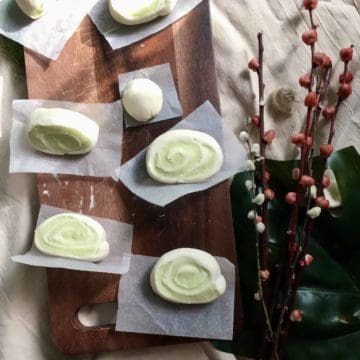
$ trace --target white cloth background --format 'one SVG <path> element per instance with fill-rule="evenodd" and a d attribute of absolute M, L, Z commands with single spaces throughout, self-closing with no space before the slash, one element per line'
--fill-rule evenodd
<path fill-rule="evenodd" d="M 223 116 L 236 132 L 243 128 L 248 115 L 254 114 L 256 104 L 253 92 L 257 92 L 256 77 L 249 78 L 247 67 L 248 60 L 256 53 L 256 35 L 259 30 L 264 30 L 266 95 L 270 94 L 275 89 L 286 86 L 298 91 L 298 102 L 293 116 L 286 119 L 282 117 L 273 118 L 267 113 L 267 127 L 277 129 L 277 137 L 270 149 L 268 156 L 279 159 L 292 158 L 295 153 L 288 140 L 291 133 L 301 127 L 304 111 L 302 104 L 304 92 L 297 86 L 297 78 L 309 69 L 309 49 L 302 44 L 300 36 L 308 25 L 306 13 L 300 11 L 302 0 L 212 0 L 213 31 L 219 89 Z M 73 359 L 78 357 L 67 357 L 59 353 L 52 344 L 49 328 L 49 316 L 45 270 L 12 263 L 9 259 L 13 255 L 26 252 L 31 243 L 31 236 L 38 208 L 34 175 L 8 175 L 9 150 L 8 143 L 11 124 L 11 99 L 26 97 L 24 71 L 7 56 L 2 49 L 0 40 L 0 76 L 3 76 L 4 88 L 1 104 L 2 136 L 0 140 L 0 360 L 16 360 L 25 356 L 27 360 L 56 360 Z M 314 18 L 321 25 L 319 40 L 320 50 L 327 52 L 335 61 L 339 49 L 354 43 L 360 53 L 360 0 L 322 0 Z M 234 359 L 231 355 L 216 353 L 206 342 L 167 348 L 149 349 L 142 352 L 136 351 L 79 357 L 84 360 L 96 359 L 105 360 L 122 359 L 126 360 L 141 359 L 145 360 L 160 359 L 178 360 L 197 359 Z M 337 126 L 336 147 L 339 148 L 354 144 L 360 152 L 360 67 L 357 60 L 350 69 L 357 74 L 353 83 L 354 93 L 342 108 Z M 339 63 L 334 61 L 336 71 L 340 71 Z"/>

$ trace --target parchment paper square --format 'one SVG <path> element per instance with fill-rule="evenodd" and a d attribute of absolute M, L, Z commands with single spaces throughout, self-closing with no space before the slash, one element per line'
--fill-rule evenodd
<path fill-rule="evenodd" d="M 150 22 L 144 24 L 129 26 L 120 24 L 113 19 L 110 14 L 108 4 L 108 0 L 99 0 L 90 12 L 90 17 L 98 29 L 104 36 L 114 50 L 124 47 L 139 41 L 161 31 L 187 14 L 196 6 L 202 2 L 202 0 L 178 0 L 178 1 L 174 9 L 168 16 L 160 17 Z"/>
<path fill-rule="evenodd" d="M 182 116 L 182 111 L 171 69 L 170 64 L 164 64 L 125 73 L 119 75 L 119 85 L 120 97 L 122 98 L 128 82 L 135 79 L 146 78 L 153 81 L 161 88 L 163 95 L 163 106 L 159 115 L 147 122 L 139 122 L 134 119 L 124 110 L 124 118 L 126 127 L 133 127 L 145 125 L 161 121 L 173 119 Z"/>
<path fill-rule="evenodd" d="M 219 298 L 210 304 L 185 305 L 172 303 L 162 299 L 151 290 L 150 277 L 151 270 L 158 258 L 136 255 L 132 255 L 130 269 L 127 274 L 121 277 L 118 296 L 118 307 L 116 331 L 164 335 L 214 339 L 231 340 L 233 336 L 234 308 L 235 280 L 235 266 L 225 258 L 215 257 L 220 265 L 222 273 L 226 280 L 227 286 L 225 293 Z"/>
<path fill-rule="evenodd" d="M 133 231 L 133 226 L 128 224 L 113 220 L 89 216 L 100 223 L 104 227 L 110 248 L 109 256 L 97 263 L 88 262 L 46 255 L 38 250 L 33 243 L 29 252 L 24 255 L 13 256 L 11 259 L 15 262 L 33 266 L 55 268 L 61 268 L 73 270 L 119 274 L 124 274 L 128 272 L 130 267 Z M 45 205 L 41 205 L 37 222 L 37 226 L 50 217 L 62 213 L 70 213 L 70 211 Z"/>
<path fill-rule="evenodd" d="M 147 148 L 143 150 L 133 158 L 120 167 L 116 171 L 116 177 L 132 192 L 139 197 L 153 204 L 160 206 L 164 206 L 185 195 L 207 189 L 230 178 L 238 172 L 246 169 L 246 161 L 248 157 L 247 153 L 242 145 L 235 136 L 230 128 L 224 124 L 220 116 L 208 100 L 201 106 L 171 129 L 187 129 L 201 131 L 210 135 L 216 139 L 222 148 L 224 156 L 224 162 L 221 170 L 206 182 L 191 184 L 163 184 L 154 180 L 147 174 L 146 165 L 146 154 Z"/>
<path fill-rule="evenodd" d="M 112 177 L 116 168 L 121 164 L 121 151 L 123 131 L 123 124 L 122 107 L 120 101 L 115 102 L 111 104 L 84 104 L 60 101 L 40 100 L 17 100 L 13 102 L 13 121 L 10 139 L 10 173 L 37 173 L 70 174 L 82 176 L 107 177 Z M 36 150 L 29 144 L 26 135 L 26 130 L 29 117 L 31 112 L 38 107 L 53 108 L 57 107 L 79 112 L 87 116 L 98 124 L 100 128 L 98 144 L 87 154 L 62 156 L 46 154 Z"/>
<path fill-rule="evenodd" d="M 0 0 L 0 34 L 1 34 L 46 57 L 54 60 L 57 59 L 70 37 L 75 33 L 81 22 L 97 1 L 98 0 L 46 0 L 45 3 L 49 10 L 39 19 L 33 20 L 28 17 L 23 13 L 14 0 Z"/>

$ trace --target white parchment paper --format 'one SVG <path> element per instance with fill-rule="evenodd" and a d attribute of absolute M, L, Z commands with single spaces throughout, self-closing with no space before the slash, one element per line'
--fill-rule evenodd
<path fill-rule="evenodd" d="M 133 232 L 133 226 L 128 224 L 113 220 L 90 216 L 104 227 L 110 248 L 109 255 L 104 259 L 97 263 L 69 259 L 47 255 L 39 251 L 33 244 L 29 252 L 24 255 L 13 256 L 11 259 L 15 262 L 33 266 L 55 268 L 61 268 L 73 270 L 97 272 L 117 274 L 124 274 L 129 271 L 131 255 Z M 69 213 L 70 211 L 46 205 L 42 205 L 38 216 L 37 227 L 45 220 L 50 217 L 62 213 Z"/>
<path fill-rule="evenodd" d="M 121 150 L 123 130 L 123 113 L 120 101 L 117 101 L 111 104 L 84 104 L 58 101 L 40 100 L 15 100 L 13 103 L 13 121 L 10 139 L 10 173 L 43 173 L 70 174 L 82 176 L 109 177 L 113 176 L 115 170 L 121 162 Z M 27 139 L 26 134 L 26 130 L 29 116 L 32 111 L 39 107 L 51 108 L 58 107 L 79 112 L 87 116 L 98 124 L 100 128 L 98 144 L 87 154 L 83 155 L 61 156 L 46 154 L 32 148 Z"/>
<path fill-rule="evenodd" d="M 118 309 L 116 331 L 176 336 L 214 339 L 231 340 L 233 336 L 234 308 L 235 280 L 235 266 L 225 258 L 220 257 L 216 258 L 220 265 L 222 273 L 226 280 L 227 285 L 226 292 L 211 304 L 189 305 L 175 304 L 162 299 L 152 291 L 150 283 L 150 274 L 153 266 L 159 258 L 136 255 L 132 255 L 129 273 L 121 277 L 118 296 Z"/>
<path fill-rule="evenodd" d="M 124 118 L 126 127 L 132 127 L 145 125 L 165 120 L 173 119 L 182 115 L 182 111 L 171 69 L 170 64 L 164 64 L 146 68 L 139 70 L 126 73 L 119 75 L 119 85 L 120 97 L 122 98 L 128 82 L 135 79 L 146 78 L 153 81 L 161 88 L 163 95 L 163 106 L 161 112 L 149 122 L 139 122 L 134 119 L 124 110 Z"/>
<path fill-rule="evenodd" d="M 160 17 L 150 22 L 139 25 L 128 26 L 120 24 L 111 17 L 108 6 L 108 0 L 99 0 L 97 4 L 94 6 L 89 15 L 94 23 L 113 49 L 118 49 L 124 47 L 141 40 L 164 29 L 184 16 L 192 10 L 196 6 L 202 2 L 202 0 L 178 0 L 177 4 L 172 12 L 168 15 L 164 17 Z"/>
<path fill-rule="evenodd" d="M 216 139 L 222 148 L 224 156 L 224 162 L 221 170 L 206 182 L 193 184 L 162 184 L 154 180 L 147 174 L 146 165 L 146 153 L 147 149 L 142 150 L 140 153 L 116 170 L 116 175 L 121 182 L 125 185 L 137 196 L 149 202 L 159 206 L 164 206 L 177 199 L 187 194 L 202 191 L 222 182 L 231 177 L 238 172 L 246 168 L 247 153 L 230 129 L 223 122 L 220 116 L 211 104 L 208 101 L 171 129 L 187 129 L 201 131 L 210 135 Z"/>
<path fill-rule="evenodd" d="M 51 59 L 57 59 L 67 42 L 77 29 L 81 22 L 97 1 L 98 0 L 45 0 L 48 11 L 40 18 L 36 20 L 32 20 L 23 13 L 17 5 L 15 0 L 0 0 L 0 34 L 1 34 L 21 44 L 26 47 Z"/>

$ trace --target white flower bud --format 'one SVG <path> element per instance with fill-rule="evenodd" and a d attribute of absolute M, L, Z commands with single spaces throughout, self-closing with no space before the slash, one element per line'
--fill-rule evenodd
<path fill-rule="evenodd" d="M 341 206 L 342 204 L 342 197 L 340 192 L 335 174 L 331 169 L 327 169 L 324 173 L 324 175 L 328 177 L 330 181 L 330 185 L 324 189 L 324 195 L 327 200 L 329 200 L 330 204 L 330 208 L 337 208 Z"/>
<path fill-rule="evenodd" d="M 312 199 L 316 199 L 317 197 L 317 187 L 316 185 L 312 185 L 310 188 L 310 195 Z"/>
<path fill-rule="evenodd" d="M 254 162 L 251 160 L 247 160 L 247 163 L 246 161 L 248 171 L 255 171 L 256 169 Z"/>
<path fill-rule="evenodd" d="M 259 156 L 260 154 L 260 145 L 258 143 L 254 143 L 251 147 L 251 153 L 255 155 L 255 156 Z"/>
<path fill-rule="evenodd" d="M 245 186 L 249 192 L 250 191 L 253 189 L 254 189 L 254 184 L 252 180 L 246 180 L 245 182 Z"/>
<path fill-rule="evenodd" d="M 262 234 L 264 232 L 266 228 L 264 223 L 260 222 L 256 224 L 256 229 L 258 233 Z"/>
<path fill-rule="evenodd" d="M 257 205 L 260 206 L 264 203 L 265 199 L 265 195 L 262 193 L 258 194 L 253 200 L 252 198 L 252 203 Z"/>
<path fill-rule="evenodd" d="M 254 210 L 250 210 L 252 211 L 249 211 L 247 216 L 249 220 L 255 220 L 257 214 L 256 213 Z"/>
<path fill-rule="evenodd" d="M 312 219 L 314 219 L 320 216 L 321 212 L 321 208 L 316 206 L 317 207 L 314 207 L 308 210 L 307 215 Z"/>
<path fill-rule="evenodd" d="M 244 131 L 241 131 L 239 135 L 240 140 L 243 141 L 247 141 L 249 140 L 249 136 L 248 132 Z"/>

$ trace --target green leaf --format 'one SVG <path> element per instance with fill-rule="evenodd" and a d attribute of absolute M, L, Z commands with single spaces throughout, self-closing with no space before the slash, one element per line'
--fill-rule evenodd
<path fill-rule="evenodd" d="M 291 338 L 288 344 L 288 358 L 292 360 L 305 360 L 320 359 L 326 357 L 326 360 L 359 360 L 360 348 L 360 332 L 355 332 L 348 335 L 337 337 L 333 337 L 321 340 L 303 340 L 300 338 Z"/>
<path fill-rule="evenodd" d="M 357 256 L 360 255 L 360 230 L 358 218 L 360 211 L 360 155 L 351 147 L 334 153 L 327 165 L 334 171 L 343 201 L 339 217 L 332 216 L 330 212 L 324 212 L 317 221 L 310 240 L 309 253 L 314 256 L 314 263 L 305 271 L 297 298 L 297 307 L 303 311 L 304 317 L 302 322 L 294 325 L 291 330 L 286 357 L 292 360 L 305 359 L 317 359 L 321 357 L 328 359 L 360 359 L 360 263 Z M 251 198 L 244 184 L 249 175 L 245 173 L 236 175 L 231 188 L 231 193 L 235 231 L 236 235 L 239 267 L 244 311 L 245 329 L 242 335 L 231 344 L 227 344 L 223 349 L 230 349 L 238 355 L 255 356 L 259 345 L 257 341 L 249 341 L 250 337 L 256 339 L 260 338 L 261 309 L 253 297 L 257 287 L 255 235 L 252 222 L 247 219 L 247 214 L 251 207 Z M 291 208 L 282 201 L 286 193 L 294 189 L 294 183 L 291 177 L 294 161 L 266 161 L 271 175 L 270 185 L 276 194 L 276 199 L 272 201 L 269 211 L 271 262 L 272 267 L 277 263 L 288 225 Z M 314 177 L 320 178 L 321 159 L 314 159 Z"/>
<path fill-rule="evenodd" d="M 309 339 L 343 336 L 360 330 L 360 293 L 356 292 L 351 292 L 332 290 L 332 291 L 315 288 L 309 288 L 303 287 L 298 291 L 297 302 L 297 307 L 302 310 L 304 317 L 303 322 L 294 324 L 292 331 L 292 335 Z"/>

